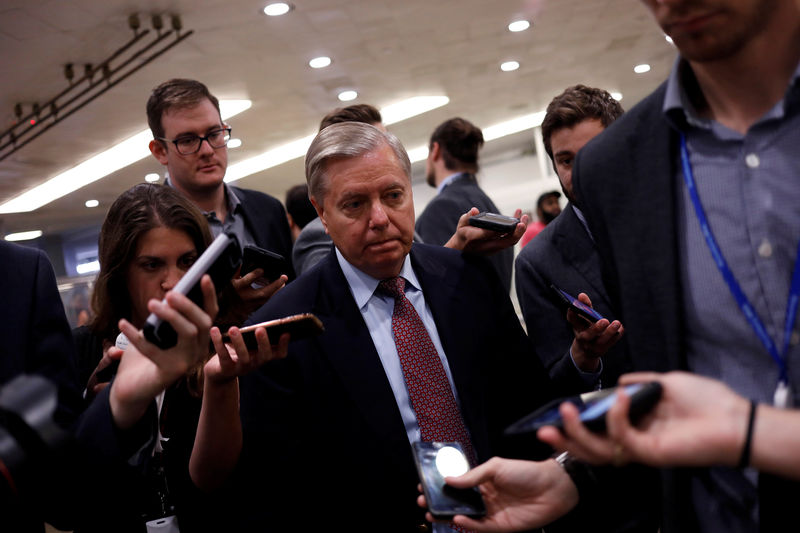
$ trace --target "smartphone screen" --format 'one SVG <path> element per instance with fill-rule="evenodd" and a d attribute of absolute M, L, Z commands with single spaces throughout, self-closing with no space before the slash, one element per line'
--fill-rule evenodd
<path fill-rule="evenodd" d="M 429 511 L 436 519 L 450 519 L 458 514 L 479 518 L 486 515 L 486 508 L 478 488 L 458 489 L 448 485 L 443 481 L 446 476 L 460 476 L 469 470 L 469 463 L 460 444 L 456 442 L 414 442 L 413 447 L 415 460 L 420 480 L 422 485 Z"/>
<path fill-rule="evenodd" d="M 616 386 L 576 396 L 558 399 L 547 404 L 511 425 L 506 430 L 506 434 L 522 434 L 535 432 L 543 426 L 554 426 L 562 429 L 563 424 L 559 410 L 560 405 L 565 402 L 573 403 L 579 409 L 581 421 L 591 430 L 597 432 L 605 432 L 605 415 L 616 400 Z M 634 423 L 651 409 L 659 401 L 661 394 L 661 386 L 658 382 L 635 383 L 625 386 L 625 391 L 631 398 L 630 419 Z"/>
<path fill-rule="evenodd" d="M 593 323 L 605 317 L 589 306 L 579 300 L 565 291 L 551 284 L 551 288 L 556 294 L 556 296 L 563 305 L 571 309 L 590 322 Z"/>

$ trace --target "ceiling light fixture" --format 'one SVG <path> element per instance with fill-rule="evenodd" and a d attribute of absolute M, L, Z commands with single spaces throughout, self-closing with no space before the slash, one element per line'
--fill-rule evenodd
<path fill-rule="evenodd" d="M 263 8 L 264 15 L 273 16 L 280 16 L 285 14 L 289 12 L 293 7 L 293 6 L 287 3 L 282 2 L 278 2 L 269 4 Z"/>
<path fill-rule="evenodd" d="M 664 36 L 666 41 L 671 44 L 674 44 L 674 42 L 672 38 L 669 35 L 665 34 Z"/>
<path fill-rule="evenodd" d="M 93 208 L 99 206 L 99 201 L 95 199 L 90 199 L 92 200 L 88 200 L 85 202 L 85 206 L 88 208 Z"/>
<path fill-rule="evenodd" d="M 89 262 L 76 265 L 76 272 L 81 275 L 90 274 L 90 273 L 99 272 L 100 268 L 99 260 L 95 260 Z"/>
<path fill-rule="evenodd" d="M 345 102 L 355 100 L 358 96 L 357 92 L 353 90 L 344 90 L 338 94 L 338 100 Z"/>
<path fill-rule="evenodd" d="M 518 20 L 513 22 L 508 25 L 508 30 L 512 32 L 520 32 L 529 29 L 530 25 L 529 21 L 525 20 Z"/>
<path fill-rule="evenodd" d="M 323 56 L 313 58 L 309 62 L 309 67 L 316 69 L 324 68 L 330 65 L 332 61 L 330 57 Z"/>
<path fill-rule="evenodd" d="M 229 166 L 226 173 L 225 182 L 232 182 L 279 165 L 294 159 L 304 157 L 316 133 L 272 149 L 261 154 L 244 160 Z M 390 125 L 448 104 L 450 99 L 446 96 L 418 96 L 397 102 L 379 109 L 385 125 Z M 427 146 L 423 147 L 427 152 Z"/>
<path fill-rule="evenodd" d="M 520 67 L 520 64 L 516 61 L 505 61 L 507 62 L 503 62 L 500 66 L 500 69 L 505 72 L 508 72 L 516 70 Z"/>
<path fill-rule="evenodd" d="M 616 101 L 620 101 L 624 98 L 623 97 L 622 93 L 618 92 L 611 92 L 610 94 Z"/>
<path fill-rule="evenodd" d="M 651 69 L 650 65 L 645 63 L 646 64 L 640 64 L 635 66 L 634 68 L 634 72 L 638 74 L 649 72 Z"/>
<path fill-rule="evenodd" d="M 5 241 L 23 241 L 35 239 L 42 235 L 42 230 L 32 230 L 34 231 L 29 231 L 14 233 L 9 234 L 5 236 Z"/>
<path fill-rule="evenodd" d="M 34 210 L 150 155 L 148 146 L 153 134 L 148 129 L 139 133 L 71 168 L 64 172 L 0 205 L 0 214 L 27 212 Z M 253 103 L 249 100 L 226 100 L 220 102 L 221 119 L 225 120 L 250 108 Z"/>
<path fill-rule="evenodd" d="M 239 138 L 232 138 L 228 141 L 227 146 L 229 148 L 233 148 L 233 149 L 241 147 L 243 141 Z"/>
<path fill-rule="evenodd" d="M 145 175 L 145 181 L 151 183 L 158 182 L 161 176 L 157 173 L 149 173 Z"/>

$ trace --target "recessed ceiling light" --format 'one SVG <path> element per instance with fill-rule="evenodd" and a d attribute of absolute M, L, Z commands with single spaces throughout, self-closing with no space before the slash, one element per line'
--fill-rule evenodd
<path fill-rule="evenodd" d="M 621 101 L 623 97 L 622 93 L 618 92 L 611 92 L 610 94 L 612 97 L 613 98 L 618 101 Z"/>
<path fill-rule="evenodd" d="M 263 11 L 266 15 L 271 16 L 278 16 L 283 15 L 289 12 L 293 8 L 290 4 L 282 2 L 275 3 L 271 3 L 264 7 Z"/>
<path fill-rule="evenodd" d="M 85 206 L 88 208 L 93 208 L 98 206 L 99 205 L 99 201 L 95 199 L 90 199 L 92 200 L 88 200 L 85 202 Z"/>
<path fill-rule="evenodd" d="M 159 181 L 160 177 L 161 176 L 157 173 L 150 173 L 145 176 L 145 181 L 152 183 Z"/>
<path fill-rule="evenodd" d="M 518 69 L 520 65 L 517 61 L 508 61 L 506 62 L 505 62 L 500 65 L 500 69 L 505 72 L 513 71 Z"/>
<path fill-rule="evenodd" d="M 114 172 L 149 156 L 150 152 L 148 148 L 149 142 L 153 139 L 152 132 L 148 129 L 135 135 L 75 166 L 41 184 L 36 186 L 0 205 L 0 213 L 30 212 L 93 182 L 105 177 Z M 249 100 L 223 100 L 219 102 L 221 118 L 225 120 L 250 108 L 253 103 Z"/>
<path fill-rule="evenodd" d="M 12 233 L 5 236 L 5 241 L 22 241 L 36 239 L 42 235 L 42 230 L 33 230 L 24 232 Z"/>
<path fill-rule="evenodd" d="M 513 22 L 508 25 L 508 30 L 512 32 L 520 32 L 525 30 L 530 27 L 530 23 L 526 20 L 518 20 Z"/>
<path fill-rule="evenodd" d="M 239 148 L 242 144 L 242 140 L 238 138 L 232 138 L 228 141 L 227 146 L 229 148 Z"/>
<path fill-rule="evenodd" d="M 358 94 L 356 91 L 352 90 L 347 90 L 343 91 L 338 94 L 338 98 L 339 100 L 344 102 L 349 101 L 351 101 L 357 98 Z"/>
<path fill-rule="evenodd" d="M 634 67 L 634 72 L 638 74 L 649 72 L 651 68 L 649 64 L 639 64 Z"/>
<path fill-rule="evenodd" d="M 309 66 L 316 69 L 327 67 L 331 64 L 331 58 L 325 56 L 322 56 L 311 59 L 309 62 Z"/>
<path fill-rule="evenodd" d="M 666 41 L 671 44 L 674 44 L 673 40 L 670 36 L 665 34 L 664 36 Z"/>

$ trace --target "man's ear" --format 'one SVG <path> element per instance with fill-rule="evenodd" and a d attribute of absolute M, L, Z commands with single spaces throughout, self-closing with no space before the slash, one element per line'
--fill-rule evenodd
<path fill-rule="evenodd" d="M 149 148 L 154 158 L 158 160 L 161 164 L 166 166 L 168 161 L 167 156 L 167 148 L 165 144 L 161 141 L 154 139 L 149 142 Z"/>
<path fill-rule="evenodd" d="M 434 141 L 431 146 L 430 151 L 431 160 L 435 162 L 436 161 L 441 158 L 441 148 L 439 143 Z"/>
<path fill-rule="evenodd" d="M 318 203 L 314 197 L 309 197 L 309 198 L 319 217 L 325 229 L 326 233 L 328 232 L 327 224 L 324 217 L 324 208 L 322 203 Z"/>

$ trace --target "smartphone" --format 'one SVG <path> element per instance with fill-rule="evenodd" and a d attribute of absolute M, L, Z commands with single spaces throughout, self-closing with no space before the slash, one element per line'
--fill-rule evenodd
<path fill-rule="evenodd" d="M 606 426 L 606 414 L 616 400 L 616 386 L 575 396 L 555 400 L 545 405 L 506 428 L 505 433 L 511 435 L 534 433 L 540 428 L 546 426 L 554 426 L 563 430 L 563 423 L 559 411 L 559 406 L 565 402 L 570 402 L 577 406 L 580 412 L 580 418 L 586 427 L 592 431 L 599 433 L 605 432 Z M 659 382 L 645 382 L 624 386 L 624 390 L 631 398 L 629 417 L 632 424 L 636 423 L 655 406 L 661 396 L 662 388 Z"/>
<path fill-rule="evenodd" d="M 502 233 L 506 233 L 513 232 L 519 222 L 518 218 L 506 216 L 499 214 L 486 212 L 482 212 L 469 218 L 469 224 L 473 226 L 490 230 Z"/>
<path fill-rule="evenodd" d="M 185 295 L 201 307 L 203 303 L 203 298 L 200 286 L 200 280 L 204 273 L 209 274 L 218 293 L 229 283 L 233 275 L 241 263 L 241 254 L 236 236 L 232 234 L 227 234 L 223 232 L 216 238 L 176 284 L 172 291 Z M 149 314 L 142 331 L 148 341 L 163 349 L 169 349 L 177 344 L 177 334 L 168 321 L 163 321 L 154 314 Z"/>
<path fill-rule="evenodd" d="M 248 349 L 257 350 L 257 341 L 255 335 L 255 330 L 261 327 L 265 328 L 271 344 L 277 344 L 281 335 L 287 331 L 290 335 L 290 340 L 296 340 L 313 336 L 318 335 L 324 332 L 324 326 L 317 316 L 311 313 L 303 313 L 239 328 Z M 229 343 L 230 339 L 227 335 L 223 335 L 223 341 Z"/>
<path fill-rule="evenodd" d="M 414 442 L 412 447 L 415 462 L 429 511 L 437 519 L 448 520 L 459 514 L 475 518 L 486 516 L 486 507 L 481 494 L 477 488 L 459 489 L 448 485 L 443 481 L 446 476 L 460 476 L 469 470 L 469 464 L 462 447 L 458 442 Z"/>
<path fill-rule="evenodd" d="M 281 255 L 253 245 L 246 245 L 243 250 L 242 263 L 240 275 L 243 276 L 257 268 L 261 268 L 264 273 L 262 277 L 271 282 L 277 280 L 283 274 L 288 275 L 290 271 L 289 262 Z"/>
<path fill-rule="evenodd" d="M 565 291 L 551 284 L 550 287 L 560 307 L 567 309 L 571 309 L 592 324 L 605 317 L 589 306 L 585 304 Z"/>

